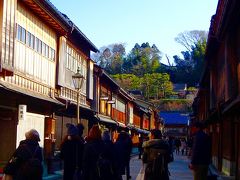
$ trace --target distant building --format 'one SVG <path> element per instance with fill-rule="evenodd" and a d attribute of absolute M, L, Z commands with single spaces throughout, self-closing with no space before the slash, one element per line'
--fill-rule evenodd
<path fill-rule="evenodd" d="M 162 118 L 163 128 L 163 132 L 165 136 L 170 136 L 184 138 L 182 137 L 187 137 L 188 131 L 189 120 L 189 116 L 187 113 L 177 112 L 171 112 L 167 111 L 165 112 L 161 112 L 159 113 L 161 120 Z"/>

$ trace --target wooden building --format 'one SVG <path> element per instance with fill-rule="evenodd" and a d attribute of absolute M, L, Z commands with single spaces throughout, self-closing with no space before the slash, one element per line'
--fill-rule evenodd
<path fill-rule="evenodd" d="M 96 52 L 98 51 L 94 45 L 66 15 L 60 12 L 47 0 L 42 1 L 38 0 L 0 0 L 0 35 L 0 122 L 1 129 L 0 134 L 0 165 L 6 163 L 9 158 L 18 145 L 21 140 L 25 139 L 25 132 L 34 127 L 40 134 L 40 144 L 44 149 L 45 160 L 52 159 L 54 150 L 59 148 L 61 142 L 66 134 L 66 123 L 77 124 L 77 92 L 73 84 L 72 76 L 76 73 L 79 67 L 83 77 L 83 85 L 80 91 L 80 114 L 79 118 L 85 127 L 84 135 L 87 135 L 88 131 L 92 124 L 97 123 L 114 131 L 128 128 L 128 124 L 135 124 L 138 128 L 148 130 L 153 127 L 155 119 L 154 110 L 148 105 L 140 105 L 144 109 L 139 108 L 136 116 L 135 99 L 124 90 L 109 76 L 99 66 L 95 65 L 93 61 L 90 57 L 91 51 Z M 138 119 L 134 118 L 139 115 Z"/>
<path fill-rule="evenodd" d="M 2 140 L 0 144 L 0 161 L 3 162 L 7 161 L 12 153 L 18 145 L 20 140 L 24 139 L 25 132 L 31 128 L 35 128 L 39 131 L 41 140 L 40 145 L 44 146 L 46 138 L 52 133 L 52 129 L 47 127 L 49 119 L 52 123 L 56 109 L 64 105 L 55 99 L 56 70 L 57 60 L 58 36 L 64 36 L 68 31 L 69 26 L 67 22 L 62 20 L 61 14 L 57 13 L 53 7 L 49 5 L 48 1 L 38 2 L 40 1 L 24 1 L 2 0 L 0 6 L 1 19 L 0 38 L 1 42 L 0 77 L 0 122 L 1 128 L 0 137 Z"/>
<path fill-rule="evenodd" d="M 190 116 L 186 113 L 182 112 L 167 112 L 161 111 L 159 114 L 162 119 L 163 123 L 163 133 L 164 135 L 169 137 L 169 136 L 177 138 L 182 138 L 186 139 L 188 135 L 189 117 Z"/>
<path fill-rule="evenodd" d="M 232 0 L 219 0 L 216 13 L 212 18 L 207 44 L 205 68 L 201 79 L 199 92 L 193 103 L 194 117 L 193 121 L 200 120 L 205 121 L 208 125 L 208 131 L 212 138 L 212 157 L 213 163 L 219 171 L 238 180 L 240 177 L 240 119 L 239 113 L 240 101 L 240 71 L 239 67 L 240 57 L 239 49 L 240 39 L 240 25 L 239 20 L 240 16 L 239 12 L 240 2 Z"/>

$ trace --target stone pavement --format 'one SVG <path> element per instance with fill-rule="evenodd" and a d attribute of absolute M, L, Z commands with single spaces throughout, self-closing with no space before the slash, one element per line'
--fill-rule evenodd
<path fill-rule="evenodd" d="M 174 160 L 174 161 L 169 164 L 169 169 L 171 176 L 170 175 L 170 180 L 192 180 L 193 178 L 191 170 L 188 168 L 189 160 L 187 157 L 188 156 L 175 155 Z M 131 172 L 132 180 L 138 180 L 140 176 L 141 176 L 140 172 L 141 170 L 142 164 L 141 160 L 138 159 L 138 156 L 133 156 L 130 163 Z M 125 178 L 127 177 L 123 176 L 123 180 L 127 179 Z M 138 179 L 137 178 L 138 176 Z"/>

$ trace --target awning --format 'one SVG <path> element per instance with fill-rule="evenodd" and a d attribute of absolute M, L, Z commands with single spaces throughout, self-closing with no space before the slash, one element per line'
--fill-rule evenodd
<path fill-rule="evenodd" d="M 125 127 L 127 127 L 124 123 L 118 122 L 117 122 L 119 127 L 127 128 Z"/>
<path fill-rule="evenodd" d="M 98 115 L 99 121 L 104 123 L 108 123 L 112 124 L 117 125 L 117 122 L 113 120 L 109 117 L 100 115 Z"/>
<path fill-rule="evenodd" d="M 128 124 L 128 128 L 129 128 L 138 132 L 139 133 L 145 134 L 149 134 L 150 132 L 150 131 L 142 129 L 137 127 L 132 124 Z"/>
<path fill-rule="evenodd" d="M 53 103 L 58 105 L 65 106 L 65 105 L 56 99 L 49 96 L 44 95 L 30 90 L 24 89 L 19 87 L 6 82 L 0 81 L 0 88 L 5 89 L 5 90 L 21 94 L 35 98 L 46 101 Z"/>

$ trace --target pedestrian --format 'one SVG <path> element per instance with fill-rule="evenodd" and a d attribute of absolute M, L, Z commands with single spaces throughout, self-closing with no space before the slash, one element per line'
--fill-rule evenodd
<path fill-rule="evenodd" d="M 181 142 L 179 138 L 176 138 L 175 140 L 176 154 L 178 155 L 180 151 Z"/>
<path fill-rule="evenodd" d="M 143 143 L 143 138 L 141 135 L 139 138 L 138 148 L 139 154 L 139 158 L 140 160 L 142 155 L 143 149 L 142 147 Z"/>
<path fill-rule="evenodd" d="M 193 142 L 192 137 L 189 137 L 187 141 L 187 154 L 190 158 L 192 153 L 192 148 Z"/>
<path fill-rule="evenodd" d="M 125 145 L 126 151 L 126 172 L 127 180 L 130 180 L 131 179 L 130 170 L 130 162 L 132 150 L 132 147 L 133 145 L 131 137 L 129 133 L 125 131 L 126 139 Z"/>
<path fill-rule="evenodd" d="M 43 157 L 42 156 L 42 150 L 40 147 L 38 142 L 40 141 L 39 133 L 35 129 L 31 129 L 31 130 L 25 133 L 25 140 L 21 141 L 18 147 L 13 154 L 11 158 L 8 162 L 4 169 L 4 178 L 2 179 L 9 177 L 13 179 L 14 180 L 42 180 L 42 175 L 43 171 L 42 164 Z"/>
<path fill-rule="evenodd" d="M 170 155 L 171 151 L 168 142 L 162 139 L 162 134 L 160 130 L 156 129 L 152 130 L 151 131 L 151 135 L 150 140 L 143 143 L 144 152 L 143 153 L 143 163 L 146 163 L 146 167 L 145 171 L 144 180 L 159 180 L 157 179 L 165 180 L 169 180 L 169 177 L 168 164 L 170 161 Z"/>
<path fill-rule="evenodd" d="M 126 176 L 128 180 L 131 179 L 130 172 L 130 167 L 129 167 L 131 151 L 132 147 L 132 141 L 130 136 L 127 132 L 123 131 L 122 130 L 119 134 L 117 139 L 114 145 L 114 149 L 116 162 L 117 174 L 117 180 L 122 180 L 122 175 L 124 175 L 126 171 L 126 175 Z"/>
<path fill-rule="evenodd" d="M 168 142 L 171 154 L 170 152 L 170 160 L 171 162 L 174 161 L 174 154 L 173 156 L 174 148 L 174 137 L 170 136 L 169 137 Z"/>
<path fill-rule="evenodd" d="M 87 141 L 84 146 L 83 159 L 82 164 L 83 162 L 83 179 L 86 180 L 101 180 L 101 177 L 98 171 L 98 166 L 97 166 L 100 155 L 103 150 L 104 144 L 102 140 L 101 134 L 101 130 L 100 130 L 98 125 L 96 124 L 94 125 L 93 125 L 89 132 L 89 134 L 87 138 L 86 137 Z"/>
<path fill-rule="evenodd" d="M 67 135 L 64 139 L 61 145 L 60 150 L 60 157 L 63 161 L 64 163 L 64 167 L 63 180 L 73 180 L 74 176 L 77 176 L 78 179 L 82 178 L 81 177 L 82 164 L 83 144 L 80 137 L 79 138 L 79 133 L 77 128 L 75 125 L 68 123 L 66 124 L 67 130 Z"/>
<path fill-rule="evenodd" d="M 191 162 L 189 166 L 189 168 L 193 170 L 194 180 L 207 180 L 208 168 L 209 165 L 211 160 L 211 146 L 210 137 L 203 131 L 204 127 L 203 123 L 199 122 L 197 122 L 195 123 L 196 131 L 197 129 L 195 136 L 194 134 L 192 153 Z"/>
<path fill-rule="evenodd" d="M 104 170 L 102 170 L 102 175 L 103 173 L 102 179 L 107 180 L 115 180 L 117 176 L 116 173 L 116 168 L 114 167 L 115 163 L 114 150 L 114 145 L 112 141 L 111 142 L 111 138 L 109 130 L 105 129 L 102 135 L 102 139 L 104 144 L 103 151 L 101 153 L 101 157 L 103 162 L 104 160 Z"/>
<path fill-rule="evenodd" d="M 181 145 L 180 150 L 181 148 L 181 153 L 183 156 L 186 151 L 186 147 L 187 147 L 185 139 L 181 139 Z"/>

